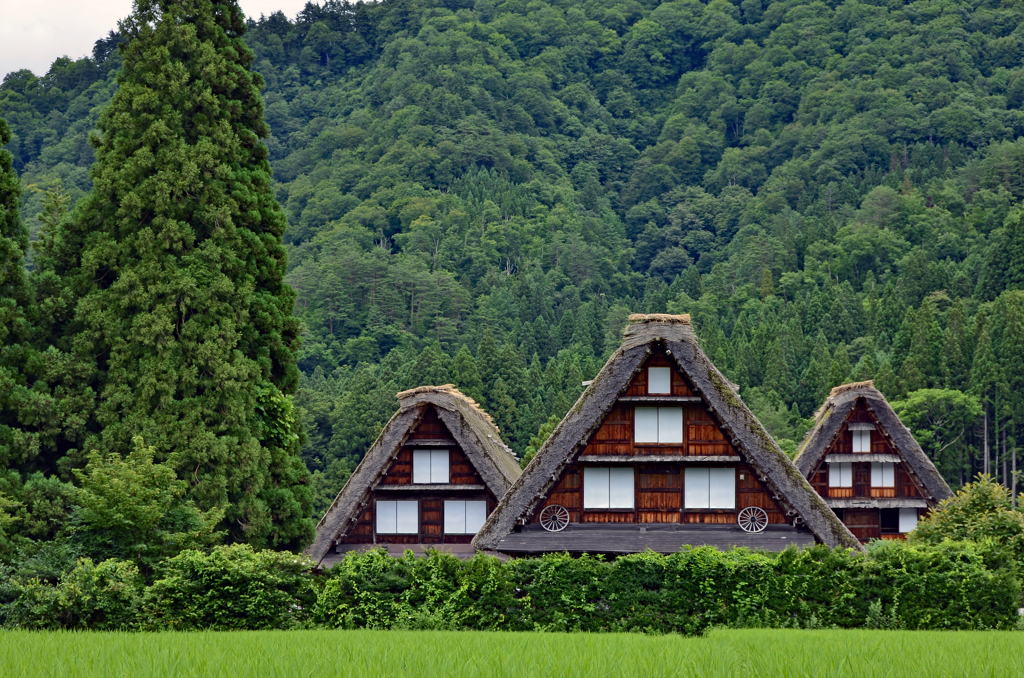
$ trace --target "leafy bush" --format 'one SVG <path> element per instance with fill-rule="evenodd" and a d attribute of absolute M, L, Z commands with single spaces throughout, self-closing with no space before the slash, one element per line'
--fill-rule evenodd
<path fill-rule="evenodd" d="M 143 584 L 138 569 L 133 563 L 111 559 L 95 564 L 90 559 L 81 559 L 75 568 L 63 576 L 55 587 L 37 578 L 22 580 L 16 577 L 5 577 L 0 587 L 5 603 L 0 610 L 4 626 L 38 629 L 93 629 L 98 630 L 133 629 L 139 626 Z"/>
<path fill-rule="evenodd" d="M 313 577 L 308 574 L 313 564 L 305 557 L 286 552 L 255 551 L 247 544 L 215 547 L 209 554 L 189 549 L 163 562 L 158 569 L 158 578 L 144 593 L 144 608 L 148 627 L 160 629 L 276 629 L 302 627 L 307 623 L 309 609 L 316 600 Z"/>

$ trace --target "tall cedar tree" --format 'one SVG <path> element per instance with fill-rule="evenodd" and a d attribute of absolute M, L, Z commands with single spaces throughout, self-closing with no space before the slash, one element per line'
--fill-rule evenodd
<path fill-rule="evenodd" d="M 97 409 L 86 449 L 127 452 L 133 436 L 140 436 L 190 484 L 190 493 L 201 508 L 224 507 L 227 527 L 234 539 L 275 547 L 301 547 L 311 536 L 309 474 L 299 458 L 300 429 L 292 413 L 291 396 L 298 383 L 294 356 L 301 327 L 293 315 L 294 293 L 283 281 L 287 260 L 282 241 L 287 219 L 274 197 L 267 149 L 259 140 L 268 136 L 261 96 L 262 77 L 251 71 L 254 56 L 241 39 L 247 25 L 235 0 L 136 0 L 133 14 L 121 25 L 123 66 L 117 92 L 98 124 L 101 134 L 93 138 L 97 159 L 91 171 L 94 187 L 60 237 L 59 275 L 78 298 L 74 320 L 64 329 L 64 346 L 95 362 Z"/>

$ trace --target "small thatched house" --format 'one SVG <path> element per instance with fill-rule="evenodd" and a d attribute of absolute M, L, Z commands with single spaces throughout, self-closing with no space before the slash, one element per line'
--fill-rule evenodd
<path fill-rule="evenodd" d="M 813 543 L 860 548 L 858 541 L 833 514 L 775 442 L 700 348 L 688 316 L 660 315 L 632 315 L 623 342 L 554 431 L 472 542 L 479 548 L 517 556 L 555 551 L 619 554 L 643 551 L 674 552 L 684 545 L 744 546 L 774 550 Z"/>
<path fill-rule="evenodd" d="M 329 565 L 335 554 L 383 546 L 399 554 L 408 548 L 418 553 L 429 547 L 468 555 L 474 551 L 469 542 L 521 471 L 515 456 L 502 441 L 494 421 L 475 402 L 450 385 L 421 387 L 399 393 L 400 410 L 392 417 L 318 525 L 315 541 L 305 552 L 319 564 Z"/>
<path fill-rule="evenodd" d="M 865 542 L 871 539 L 900 538 L 915 527 L 919 516 L 951 496 L 952 492 L 935 467 L 881 393 L 869 381 L 848 384 L 834 388 L 826 401 L 815 414 L 815 423 L 801 444 L 796 463 L 801 472 L 856 537 Z"/>

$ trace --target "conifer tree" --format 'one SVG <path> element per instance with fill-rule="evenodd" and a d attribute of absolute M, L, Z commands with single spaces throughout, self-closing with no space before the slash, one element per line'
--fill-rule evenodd
<path fill-rule="evenodd" d="M 988 322 L 983 322 L 974 352 L 970 377 L 970 388 L 972 393 L 978 397 L 982 405 L 984 426 L 983 433 L 983 473 L 990 473 L 990 442 L 989 437 L 991 416 L 993 407 L 996 403 L 997 385 L 1000 377 L 998 365 L 995 356 Z"/>
<path fill-rule="evenodd" d="M 500 377 L 499 349 L 490 330 L 485 330 L 477 348 L 476 363 L 483 384 L 480 403 L 487 411 L 492 407 L 491 395 L 496 381 Z"/>
<path fill-rule="evenodd" d="M 429 345 L 420 353 L 411 368 L 406 385 L 410 388 L 425 385 L 443 385 L 451 382 L 450 359 L 444 351 L 439 342 L 435 341 Z"/>
<path fill-rule="evenodd" d="M 968 383 L 970 370 L 970 353 L 966 311 L 962 301 L 958 301 L 951 309 L 943 339 L 942 360 L 942 367 L 946 388 L 964 391 Z"/>
<path fill-rule="evenodd" d="M 282 281 L 287 259 L 282 241 L 287 219 L 274 197 L 267 148 L 260 140 L 269 134 L 260 93 L 263 78 L 251 71 L 254 56 L 243 41 L 246 22 L 235 0 L 136 0 L 133 14 L 121 24 L 123 62 L 118 89 L 99 122 L 92 190 L 57 237 L 54 271 L 78 298 L 75 320 L 59 330 L 61 347 L 94 365 L 91 388 L 98 400 L 86 448 L 125 453 L 138 435 L 190 483 L 190 493 L 201 508 L 224 507 L 231 536 L 260 545 L 300 547 L 311 537 L 309 475 L 298 455 L 301 431 L 292 413 L 290 395 L 298 385 L 295 358 L 300 326 L 293 314 L 294 292 Z"/>
<path fill-rule="evenodd" d="M 519 443 L 519 412 L 515 401 L 511 396 L 504 380 L 500 376 L 496 381 L 491 396 L 492 403 L 489 412 L 498 426 L 504 442 L 515 450 L 521 450 Z"/>
<path fill-rule="evenodd" d="M 889 360 L 885 360 L 880 366 L 874 379 L 874 385 L 888 398 L 896 398 L 899 394 L 898 379 Z"/>
<path fill-rule="evenodd" d="M 848 382 L 852 369 L 847 348 L 845 344 L 840 344 L 834 354 L 829 368 L 828 385 L 830 389 Z"/>
<path fill-rule="evenodd" d="M 793 380 L 780 340 L 771 341 L 766 359 L 765 377 L 763 383 L 764 388 L 774 390 L 786 404 L 793 401 Z"/>
<path fill-rule="evenodd" d="M 907 384 L 908 391 L 935 385 L 941 377 L 941 366 L 942 333 L 933 311 L 931 300 L 925 299 L 914 316 L 910 345 L 906 363 L 913 363 L 904 367 L 900 374 L 914 375 L 912 382 Z"/>
<path fill-rule="evenodd" d="M 907 311 L 907 308 L 897 287 L 890 280 L 886 284 L 880 300 L 874 332 L 882 347 L 887 347 L 895 338 Z"/>
<path fill-rule="evenodd" d="M 869 341 L 867 345 L 863 356 L 855 368 L 853 376 L 854 381 L 865 381 L 874 379 L 878 371 L 878 365 L 873 342 Z"/>
<path fill-rule="evenodd" d="M 483 384 L 474 358 L 467 347 L 463 345 L 452 361 L 451 373 L 452 379 L 461 392 L 479 402 L 483 402 Z"/>

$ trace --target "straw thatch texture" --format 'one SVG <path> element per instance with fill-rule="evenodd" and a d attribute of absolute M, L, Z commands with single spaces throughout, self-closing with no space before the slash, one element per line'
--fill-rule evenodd
<path fill-rule="evenodd" d="M 859 399 L 863 398 L 872 415 L 876 418 L 882 433 L 888 437 L 897 453 L 914 476 L 920 481 L 928 495 L 927 499 L 934 505 L 952 496 L 952 492 L 931 461 L 880 391 L 876 389 L 871 381 L 845 384 L 832 389 L 827 399 L 815 414 L 815 424 L 802 441 L 796 461 L 797 467 L 804 476 L 809 476 L 830 447 Z"/>
<path fill-rule="evenodd" d="M 337 540 L 343 536 L 367 505 L 371 489 L 386 471 L 418 423 L 431 405 L 495 497 L 500 499 L 522 472 L 512 451 L 504 444 L 492 419 L 471 399 L 451 385 L 438 386 L 423 386 L 398 393 L 400 409 L 388 422 L 318 525 L 314 543 L 304 552 L 319 563 Z"/>
<path fill-rule="evenodd" d="M 631 315 L 634 322 L 627 329 L 622 343 L 557 427 L 472 541 L 480 549 L 496 549 L 500 540 L 511 532 L 517 521 L 530 517 L 536 507 L 601 423 L 647 359 L 656 343 L 663 343 L 680 371 L 689 378 L 696 392 L 716 415 L 735 446 L 791 515 L 800 517 L 818 540 L 830 546 L 861 548 L 860 544 L 817 494 L 738 396 L 736 389 L 714 366 L 700 348 L 687 316 L 656 315 Z"/>

